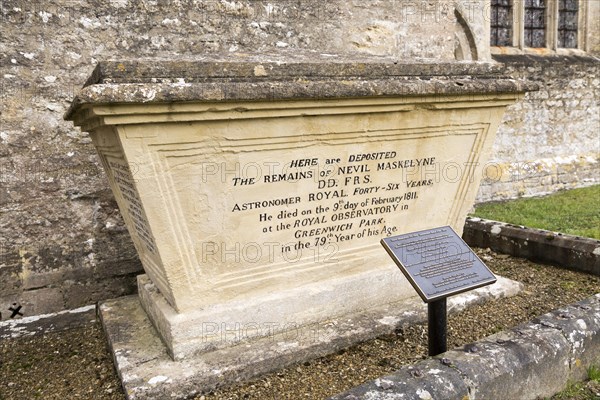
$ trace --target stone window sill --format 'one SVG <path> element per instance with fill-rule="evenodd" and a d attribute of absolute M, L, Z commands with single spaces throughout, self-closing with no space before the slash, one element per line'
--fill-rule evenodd
<path fill-rule="evenodd" d="M 589 56 L 589 54 L 583 50 L 579 49 L 564 48 L 560 48 L 555 50 L 548 48 L 529 48 L 507 47 L 491 46 L 490 49 L 492 55 L 527 55 L 550 56 Z"/>

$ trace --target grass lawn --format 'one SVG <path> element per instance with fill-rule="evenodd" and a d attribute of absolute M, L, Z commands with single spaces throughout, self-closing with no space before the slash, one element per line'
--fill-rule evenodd
<path fill-rule="evenodd" d="M 585 188 L 562 191 L 547 196 L 534 198 L 525 198 L 514 200 L 481 204 L 477 206 L 472 216 L 535 228 L 544 229 L 574 235 L 600 239 L 600 185 Z"/>
<path fill-rule="evenodd" d="M 550 400 L 598 400 L 600 395 L 600 367 L 593 365 L 588 370 L 588 380 L 585 382 L 579 382 L 571 383 L 561 392 L 554 395 Z"/>

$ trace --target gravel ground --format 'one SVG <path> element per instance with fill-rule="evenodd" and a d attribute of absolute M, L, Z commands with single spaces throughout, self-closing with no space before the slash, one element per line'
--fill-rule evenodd
<path fill-rule="evenodd" d="M 63 332 L 31 337 L 0 341 L 0 400 L 19 399 L 124 399 L 100 325 L 94 324 Z M 321 399 L 393 371 L 402 365 L 426 358 L 427 352 L 426 325 L 405 327 L 390 335 L 356 345 L 338 353 L 288 368 L 242 386 L 198 397 L 203 400 L 216 399 Z M 477 250 L 478 254 L 495 273 L 523 282 L 526 290 L 514 297 L 472 307 L 449 318 L 448 335 L 449 348 L 463 345 L 508 328 L 564 305 L 576 302 L 600 291 L 600 278 L 553 267 L 535 264 L 525 260 L 496 254 L 488 250 Z M 581 399 L 597 399 L 591 389 L 588 397 L 577 397 Z"/>

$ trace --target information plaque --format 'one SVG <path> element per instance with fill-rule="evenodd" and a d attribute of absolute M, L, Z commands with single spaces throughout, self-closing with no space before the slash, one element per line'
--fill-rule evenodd
<path fill-rule="evenodd" d="M 430 303 L 443 298 L 497 282 L 496 277 L 450 226 L 446 226 L 385 238 L 381 240 L 383 246 L 425 302 Z"/>

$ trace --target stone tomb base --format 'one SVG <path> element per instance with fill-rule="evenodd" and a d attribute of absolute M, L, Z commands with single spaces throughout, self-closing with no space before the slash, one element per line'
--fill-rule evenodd
<path fill-rule="evenodd" d="M 359 314 L 346 315 L 325 321 L 297 327 L 272 325 L 267 335 L 259 339 L 252 340 L 252 347 L 247 344 L 252 326 L 236 326 L 223 330 L 211 323 L 204 323 L 210 343 L 224 342 L 225 347 L 203 352 L 182 360 L 173 360 L 141 305 L 145 296 L 152 295 L 151 286 L 139 296 L 130 296 L 104 302 L 99 306 L 99 313 L 114 359 L 117 370 L 128 399 L 159 398 L 186 398 L 224 386 L 233 385 L 292 364 L 332 353 L 355 343 L 393 332 L 399 326 L 426 321 L 427 306 L 416 296 L 404 301 L 371 308 Z M 489 300 L 516 295 L 520 290 L 521 284 L 499 276 L 496 284 L 448 298 L 448 312 L 457 312 L 469 305 Z M 198 323 L 197 316 L 191 316 L 192 321 L 186 321 L 180 314 L 176 325 L 183 327 Z M 147 278 L 141 276 L 140 287 L 144 287 Z"/>

